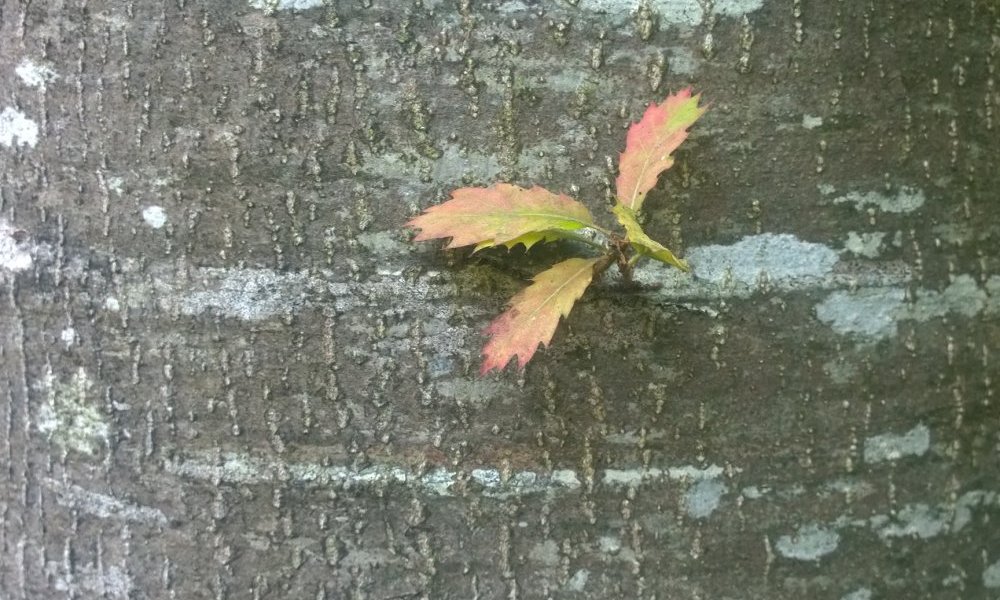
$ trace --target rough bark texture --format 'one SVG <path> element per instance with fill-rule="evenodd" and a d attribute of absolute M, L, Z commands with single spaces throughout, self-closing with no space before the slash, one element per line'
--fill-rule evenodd
<path fill-rule="evenodd" d="M 1000 371 L 1000 213 L 998 206 L 1000 10 L 993 0 L 688 0 L 539 2 L 250 0 L 210 1 L 2 0 L 0 17 L 0 598 L 28 598 L 994 598 L 1000 595 Z M 691 83 L 712 105 L 647 203 L 649 231 L 691 261 L 694 277 L 645 266 L 638 278 L 663 287 L 627 290 L 608 280 L 589 293 L 526 372 L 478 379 L 480 330 L 532 274 L 581 249 L 555 244 L 510 261 L 504 251 L 442 253 L 432 244 L 412 245 L 400 224 L 456 187 L 506 181 L 574 194 L 602 220 L 626 126 L 652 101 Z"/>

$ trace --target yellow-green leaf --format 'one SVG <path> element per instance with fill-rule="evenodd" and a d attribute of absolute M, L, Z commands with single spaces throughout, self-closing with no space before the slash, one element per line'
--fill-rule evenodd
<path fill-rule="evenodd" d="M 414 241 L 444 238 L 451 238 L 448 249 L 475 244 L 477 249 L 498 245 L 512 246 L 520 242 L 528 246 L 544 239 L 549 239 L 559 231 L 572 231 L 593 226 L 593 218 L 585 206 L 565 195 L 556 194 L 538 186 L 527 189 L 503 182 L 486 188 L 463 188 L 453 191 L 451 199 L 441 204 L 429 207 L 420 215 L 408 222 L 407 226 L 421 230 Z"/>
<path fill-rule="evenodd" d="M 496 318 L 484 332 L 491 338 L 483 349 L 484 359 L 480 373 L 485 374 L 494 369 L 502 370 L 512 358 L 517 357 L 519 368 L 523 369 L 536 351 L 539 343 L 548 345 L 561 317 L 566 316 L 591 282 L 596 265 L 609 259 L 604 256 L 590 259 L 572 258 L 561 262 L 536 276 L 532 284 L 513 297 L 508 310 Z"/>
<path fill-rule="evenodd" d="M 526 251 L 538 242 L 551 242 L 566 238 L 570 235 L 566 231 L 550 229 L 551 230 L 540 231 L 527 233 L 518 237 L 499 244 L 494 243 L 492 240 L 481 242 L 475 246 L 473 252 L 477 252 L 484 249 L 500 245 L 512 249 L 519 244 L 523 244 Z"/>
<path fill-rule="evenodd" d="M 698 106 L 700 95 L 692 96 L 690 87 L 669 97 L 659 105 L 650 104 L 640 121 L 629 128 L 625 150 L 619 157 L 619 175 L 616 181 L 617 202 L 636 212 L 640 211 L 647 192 L 654 187 L 660 174 L 674 164 L 672 153 L 688 136 L 688 129 L 707 109 Z"/>
<path fill-rule="evenodd" d="M 628 240 L 637 252 L 678 268 L 684 271 L 689 271 L 690 269 L 686 262 L 678 258 L 668 249 L 648 236 L 642 229 L 636 218 L 636 212 L 620 204 L 613 207 L 612 211 L 626 230 Z"/>

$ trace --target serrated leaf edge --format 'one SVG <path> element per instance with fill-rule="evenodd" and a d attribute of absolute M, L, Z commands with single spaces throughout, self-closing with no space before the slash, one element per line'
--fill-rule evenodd
<path fill-rule="evenodd" d="M 626 135 L 626 149 L 619 154 L 618 166 L 620 179 L 622 165 L 629 151 L 628 138 L 634 128 L 642 126 L 650 111 L 656 108 L 660 108 L 677 97 L 683 101 L 693 100 L 695 109 L 697 113 L 693 120 L 683 130 L 687 138 L 687 128 L 691 127 L 707 110 L 707 106 L 703 107 L 698 106 L 701 97 L 701 93 L 692 95 L 692 88 L 688 87 L 668 97 L 661 103 L 650 103 L 646 108 L 640 120 L 631 124 Z M 638 212 L 641 208 L 647 192 L 639 192 L 641 176 L 637 176 L 635 186 L 625 198 L 617 189 L 617 179 L 616 182 L 616 202 Z M 648 155 L 639 170 L 639 174 L 645 174 L 654 155 Z M 669 162 L 657 175 L 656 180 L 658 180 L 660 175 L 674 165 L 674 160 L 672 156 L 668 156 Z M 684 140 L 682 139 L 671 152 L 675 151 Z"/>
<path fill-rule="evenodd" d="M 436 239 L 450 238 L 445 247 L 450 249 L 474 245 L 474 251 L 499 245 L 505 245 L 510 248 L 519 243 L 529 247 L 553 232 L 566 231 L 575 231 L 590 227 L 596 227 L 592 216 L 586 206 L 565 194 L 558 194 L 538 185 L 527 188 L 505 183 L 498 183 L 488 187 L 462 188 L 452 191 L 450 199 L 442 203 L 430 206 L 420 214 L 408 221 L 405 226 L 419 231 L 412 241 L 426 241 Z M 579 215 L 553 211 L 517 212 L 516 216 L 522 218 L 536 217 L 540 219 L 549 221 L 546 226 L 535 229 L 520 230 L 516 235 L 504 234 L 485 234 L 479 239 L 456 241 L 458 231 L 443 232 L 438 224 L 426 223 L 436 217 L 441 218 L 445 213 L 456 229 L 469 222 L 476 222 L 484 218 L 484 213 L 477 212 L 448 213 L 449 208 L 466 201 L 460 194 L 475 191 L 479 191 L 505 194 L 504 187 L 528 194 L 541 192 L 563 201 L 572 202 L 574 209 L 579 209 Z M 543 234 L 541 238 L 535 240 L 528 244 L 522 239 L 535 234 Z M 559 226 L 553 227 L 553 222 L 557 222 Z"/>
<path fill-rule="evenodd" d="M 480 375 L 484 375 L 495 369 L 501 371 L 509 364 L 510 360 L 516 357 L 518 361 L 518 367 L 522 370 L 535 354 L 539 344 L 548 347 L 551 337 L 547 339 L 542 338 L 523 356 L 519 351 L 504 357 L 491 356 L 491 347 L 495 346 L 499 337 L 497 332 L 501 324 L 523 316 L 516 308 L 518 301 L 530 292 L 531 287 L 538 284 L 537 280 L 547 272 L 572 261 L 584 261 L 584 265 L 573 273 L 554 291 L 527 316 L 532 317 L 562 292 L 569 285 L 589 269 L 590 275 L 575 296 L 571 299 L 570 306 L 564 311 L 560 311 L 553 334 L 561 320 L 566 317 L 592 282 L 597 265 L 609 259 L 603 256 L 589 259 L 576 257 L 562 261 L 536 275 L 532 284 L 522 290 L 510 300 L 508 310 L 496 317 L 483 332 L 492 337 L 484 347 L 482 353 L 485 357 L 480 369 Z"/>

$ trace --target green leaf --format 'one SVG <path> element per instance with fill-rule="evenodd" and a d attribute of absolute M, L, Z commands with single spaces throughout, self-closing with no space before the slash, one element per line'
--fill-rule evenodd
<path fill-rule="evenodd" d="M 490 240 L 481 242 L 475 246 L 473 252 L 477 252 L 484 249 L 496 246 L 505 246 L 509 250 L 520 244 L 524 245 L 526 251 L 538 242 L 551 242 L 570 237 L 569 231 L 550 229 L 548 230 L 538 231 L 527 233 L 516 238 L 498 244 Z"/>
<path fill-rule="evenodd" d="M 408 222 L 407 226 L 421 230 L 414 241 L 444 238 L 451 238 L 447 248 L 475 245 L 477 250 L 498 245 L 512 246 L 520 243 L 528 247 L 540 241 L 554 239 L 560 231 L 573 231 L 588 227 L 595 227 L 592 216 L 584 205 L 562 194 L 556 194 L 538 186 L 527 189 L 501 182 L 487 188 L 463 188 L 453 191 L 451 199 L 441 204 L 429 207 L 420 215 Z"/>
<path fill-rule="evenodd" d="M 673 266 L 687 272 L 691 269 L 686 262 L 678 258 L 668 249 L 648 236 L 642 229 L 636 218 L 636 212 L 620 203 L 611 208 L 618 220 L 626 230 L 628 240 L 637 252 Z"/>

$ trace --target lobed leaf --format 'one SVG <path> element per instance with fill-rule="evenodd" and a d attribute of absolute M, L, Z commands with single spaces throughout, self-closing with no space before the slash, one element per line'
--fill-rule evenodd
<path fill-rule="evenodd" d="M 475 244 L 476 250 L 497 245 L 511 246 L 521 243 L 528 247 L 539 241 L 555 239 L 560 231 L 573 231 L 594 225 L 592 216 L 584 205 L 562 194 L 556 194 L 538 186 L 527 189 L 511 184 L 499 183 L 489 187 L 463 188 L 453 191 L 451 199 L 441 204 L 432 206 L 407 223 L 408 227 L 420 229 L 415 241 L 443 238 L 451 238 L 447 248 L 454 248 Z"/>
<path fill-rule="evenodd" d="M 526 251 L 539 242 L 551 242 L 566 238 L 570 235 L 567 231 L 551 229 L 548 230 L 531 232 L 499 244 L 493 242 L 492 240 L 481 242 L 474 247 L 473 252 L 477 252 L 481 250 L 499 245 L 506 246 L 508 250 L 513 249 L 515 245 L 522 244 Z"/>
<path fill-rule="evenodd" d="M 484 332 L 491 338 L 483 349 L 484 359 L 480 373 L 485 374 L 494 369 L 502 370 L 512 358 L 517 357 L 519 368 L 523 369 L 536 351 L 540 343 L 547 346 L 553 335 L 561 317 L 566 316 L 591 282 L 597 264 L 608 260 L 605 256 L 590 259 L 572 258 L 561 262 L 536 276 L 532 284 L 513 297 L 509 309 L 494 320 Z"/>
<path fill-rule="evenodd" d="M 678 258 L 668 249 L 648 236 L 643 230 L 638 222 L 634 211 L 620 204 L 613 207 L 612 211 L 626 230 L 628 240 L 637 252 L 678 268 L 686 272 L 691 269 L 684 260 Z"/>
<path fill-rule="evenodd" d="M 691 96 L 691 89 L 687 88 L 669 97 L 659 105 L 650 104 L 640 121 L 629 128 L 625 151 L 621 153 L 619 161 L 619 175 L 616 181 L 617 199 L 619 203 L 636 212 L 640 210 L 648 191 L 654 187 L 660 174 L 672 166 L 674 161 L 671 154 L 688 136 L 687 129 L 704 113 L 705 108 L 697 106 L 701 95 Z"/>

